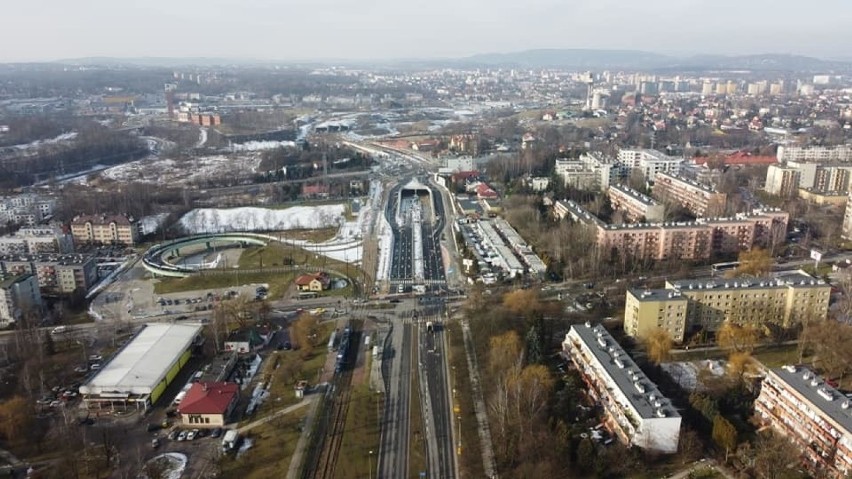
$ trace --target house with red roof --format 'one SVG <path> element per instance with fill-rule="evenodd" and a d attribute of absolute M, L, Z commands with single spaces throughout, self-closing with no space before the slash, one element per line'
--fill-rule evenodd
<path fill-rule="evenodd" d="M 237 404 L 239 397 L 239 387 L 236 383 L 224 382 L 197 382 L 192 385 L 181 402 L 178 411 L 183 425 L 199 428 L 211 428 L 224 426 Z"/>
<path fill-rule="evenodd" d="M 295 283 L 299 291 L 320 292 L 327 289 L 331 286 L 331 279 L 328 274 L 322 272 L 317 273 L 300 275 L 295 279 Z"/>
<path fill-rule="evenodd" d="M 481 183 L 476 186 L 475 191 L 478 199 L 494 199 L 498 197 L 497 192 L 493 190 L 490 186 L 485 183 Z"/>

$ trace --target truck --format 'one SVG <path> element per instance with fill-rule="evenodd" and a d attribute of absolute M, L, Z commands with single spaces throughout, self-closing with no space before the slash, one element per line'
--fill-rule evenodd
<path fill-rule="evenodd" d="M 235 430 L 228 430 L 225 434 L 222 441 L 222 448 L 224 452 L 228 452 L 233 450 L 236 448 L 239 438 L 239 433 Z"/>

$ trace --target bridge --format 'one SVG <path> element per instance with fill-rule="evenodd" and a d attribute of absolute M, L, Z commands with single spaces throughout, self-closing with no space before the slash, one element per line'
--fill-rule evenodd
<path fill-rule="evenodd" d="M 197 245 L 204 245 L 210 250 L 212 243 L 238 243 L 242 246 L 251 245 L 265 246 L 272 241 L 281 241 L 277 237 L 254 233 L 221 233 L 219 234 L 208 234 L 191 236 L 156 245 L 148 249 L 142 259 L 144 268 L 156 276 L 177 277 L 182 278 L 198 273 L 199 268 L 191 266 L 180 265 L 169 262 L 167 258 L 180 256 L 180 249 Z"/>

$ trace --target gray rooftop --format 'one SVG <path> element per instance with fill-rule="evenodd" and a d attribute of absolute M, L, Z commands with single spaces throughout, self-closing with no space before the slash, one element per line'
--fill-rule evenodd
<path fill-rule="evenodd" d="M 611 189 L 619 191 L 632 198 L 648 206 L 654 206 L 660 204 L 650 197 L 639 192 L 633 189 L 628 186 L 620 184 L 610 185 Z"/>
<path fill-rule="evenodd" d="M 618 387 L 622 391 L 638 414 L 643 418 L 649 419 L 657 417 L 655 413 L 659 409 L 665 412 L 666 417 L 679 417 L 678 413 L 669 400 L 661 394 L 656 385 L 648 379 L 632 359 L 603 327 L 599 325 L 593 327 L 588 324 L 582 325 L 572 325 L 571 327 L 588 347 Z"/>
<path fill-rule="evenodd" d="M 800 270 L 797 271 L 787 272 L 770 277 L 748 278 L 711 278 L 690 280 L 674 281 L 669 282 L 670 288 L 660 291 L 685 290 L 710 289 L 734 289 L 757 288 L 778 288 L 814 286 L 819 285 L 825 285 L 824 281 L 815 278 Z"/>
<path fill-rule="evenodd" d="M 852 434 L 852 403 L 846 397 L 807 368 L 802 366 L 785 366 L 781 368 L 772 369 L 773 373 L 786 384 L 808 400 L 818 409 L 841 426 L 846 434 Z"/>

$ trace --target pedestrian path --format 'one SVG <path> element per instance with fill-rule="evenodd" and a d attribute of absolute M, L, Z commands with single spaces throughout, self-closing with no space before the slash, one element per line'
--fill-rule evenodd
<path fill-rule="evenodd" d="M 315 401 L 318 394 L 312 394 L 305 397 L 302 401 L 275 412 L 265 417 L 247 424 L 237 429 L 237 430 L 241 435 L 248 431 L 266 423 L 276 418 L 287 414 L 310 404 Z"/>

